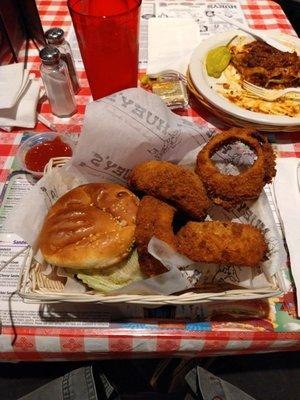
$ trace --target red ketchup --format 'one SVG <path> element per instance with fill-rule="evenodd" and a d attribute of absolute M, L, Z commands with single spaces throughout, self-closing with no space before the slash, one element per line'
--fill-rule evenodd
<path fill-rule="evenodd" d="M 57 136 L 55 139 L 38 144 L 27 151 L 25 158 L 25 164 L 28 169 L 37 172 L 43 172 L 45 166 L 51 158 L 56 157 L 68 157 L 72 156 L 72 150 L 70 146 L 64 142 Z"/>

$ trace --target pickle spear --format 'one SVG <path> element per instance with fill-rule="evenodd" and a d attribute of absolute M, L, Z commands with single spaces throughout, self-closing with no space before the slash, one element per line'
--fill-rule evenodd
<path fill-rule="evenodd" d="M 231 42 L 237 37 L 235 35 L 229 42 L 227 45 L 219 46 L 215 48 L 210 50 L 207 54 L 206 61 L 206 69 L 209 76 L 216 78 L 220 78 L 222 72 L 226 69 L 229 64 L 231 60 L 231 53 L 228 47 Z"/>

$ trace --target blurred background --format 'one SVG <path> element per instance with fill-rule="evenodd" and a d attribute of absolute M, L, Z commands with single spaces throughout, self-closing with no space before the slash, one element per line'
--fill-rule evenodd
<path fill-rule="evenodd" d="M 300 36 L 300 0 L 275 0 L 275 2 L 279 4 L 282 8 L 299 36 Z"/>

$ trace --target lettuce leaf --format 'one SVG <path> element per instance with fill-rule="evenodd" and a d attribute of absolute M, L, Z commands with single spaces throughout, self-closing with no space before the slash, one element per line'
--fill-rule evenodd
<path fill-rule="evenodd" d="M 98 292 L 105 293 L 118 289 L 138 280 L 145 279 L 145 276 L 141 272 L 138 261 L 138 256 L 136 250 L 134 250 L 129 257 L 125 260 L 110 267 L 104 269 L 100 271 L 96 269 L 74 271 L 78 279 L 82 280 L 86 285 Z"/>

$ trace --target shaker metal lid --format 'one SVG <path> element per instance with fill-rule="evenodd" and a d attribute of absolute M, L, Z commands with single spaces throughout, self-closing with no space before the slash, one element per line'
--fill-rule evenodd
<path fill-rule="evenodd" d="M 50 29 L 45 32 L 45 36 L 47 43 L 52 44 L 59 44 L 63 42 L 64 40 L 64 33 L 63 29 L 55 27 Z"/>
<path fill-rule="evenodd" d="M 60 57 L 60 53 L 58 49 L 54 47 L 50 46 L 47 46 L 41 50 L 39 54 L 40 57 L 43 63 L 48 65 L 53 64 L 59 61 Z"/>

